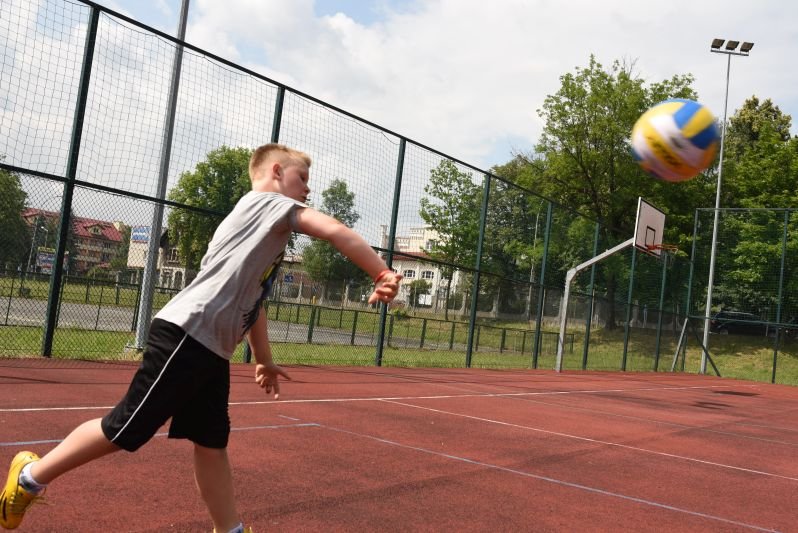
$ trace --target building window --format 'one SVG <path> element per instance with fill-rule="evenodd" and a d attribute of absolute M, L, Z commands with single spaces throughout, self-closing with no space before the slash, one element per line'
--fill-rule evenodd
<path fill-rule="evenodd" d="M 413 270 L 405 270 L 402 275 L 406 279 L 415 278 L 415 271 Z"/>
<path fill-rule="evenodd" d="M 173 247 L 168 250 L 167 259 L 170 262 L 177 262 L 179 261 L 178 250 L 176 247 Z"/>
<path fill-rule="evenodd" d="M 432 271 L 426 270 L 421 272 L 421 278 L 426 280 L 430 280 L 434 279 L 434 272 Z"/>

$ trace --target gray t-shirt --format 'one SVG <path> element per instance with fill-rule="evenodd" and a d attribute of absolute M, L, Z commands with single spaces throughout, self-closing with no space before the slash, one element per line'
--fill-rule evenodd
<path fill-rule="evenodd" d="M 180 326 L 192 337 L 223 358 L 230 359 L 236 347 L 254 323 L 276 276 L 290 236 L 296 225 L 295 217 L 296 207 L 307 207 L 304 204 L 278 193 L 251 191 L 242 197 L 231 212 L 219 225 L 201 262 L 200 270 L 196 278 L 157 313 L 156 317 Z"/>

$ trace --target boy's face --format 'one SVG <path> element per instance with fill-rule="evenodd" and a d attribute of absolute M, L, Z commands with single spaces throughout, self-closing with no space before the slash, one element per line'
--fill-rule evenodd
<path fill-rule="evenodd" d="M 309 178 L 309 169 L 304 163 L 291 161 L 280 166 L 281 193 L 293 199 L 306 203 L 310 192 L 308 184 Z"/>

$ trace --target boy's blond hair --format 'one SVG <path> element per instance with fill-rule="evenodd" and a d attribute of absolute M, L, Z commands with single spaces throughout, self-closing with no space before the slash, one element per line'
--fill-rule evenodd
<path fill-rule="evenodd" d="M 273 159 L 284 165 L 292 163 L 301 163 L 310 168 L 311 162 L 311 158 L 305 153 L 277 143 L 270 143 L 261 146 L 254 150 L 251 156 L 249 164 L 249 174 L 251 179 L 254 179 L 257 171 L 262 164 Z"/>

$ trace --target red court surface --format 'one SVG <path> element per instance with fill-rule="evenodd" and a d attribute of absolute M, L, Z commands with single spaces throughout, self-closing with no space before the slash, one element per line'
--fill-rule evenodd
<path fill-rule="evenodd" d="M 271 401 L 252 381 L 252 366 L 234 365 L 230 412 L 233 428 L 229 447 L 241 515 L 256 532 L 479 531 L 798 531 L 798 388 L 701 376 L 664 373 L 564 373 L 516 370 L 290 367 L 294 382 L 284 383 L 280 402 Z M 32 506 L 19 531 L 87 532 L 96 531 L 210 531 L 210 523 L 193 483 L 191 444 L 158 436 L 136 453 L 115 453 L 58 478 L 47 491 L 47 505 Z M 103 415 L 122 395 L 135 368 L 131 365 L 0 360 L 0 459 L 4 466 L 23 448 L 43 454 L 82 421 Z"/>

